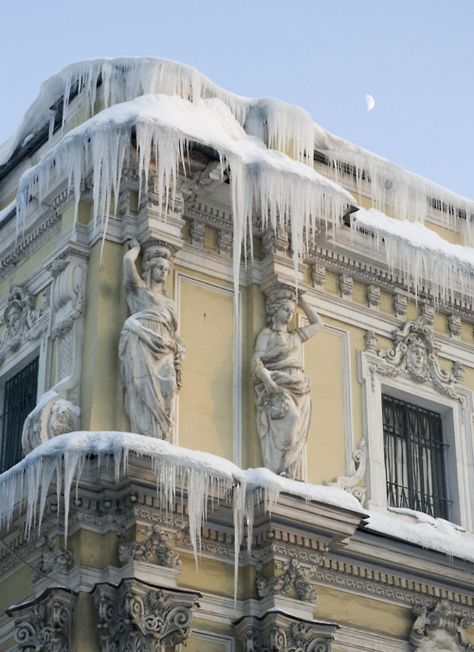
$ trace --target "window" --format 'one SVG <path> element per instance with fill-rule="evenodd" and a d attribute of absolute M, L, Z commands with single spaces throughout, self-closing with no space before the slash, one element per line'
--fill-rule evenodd
<path fill-rule="evenodd" d="M 388 505 L 400 508 L 407 508 L 426 513 L 434 517 L 448 518 L 449 501 L 447 497 L 445 470 L 446 445 L 443 441 L 442 417 L 439 413 L 382 393 L 382 405 L 387 501 Z"/>
<path fill-rule="evenodd" d="M 24 422 L 28 414 L 32 411 L 36 404 L 38 376 L 38 358 L 36 358 L 7 381 L 3 388 L 3 397 L 2 432 L 0 456 L 0 472 L 4 471 L 18 462 L 22 455 L 21 437 Z"/>

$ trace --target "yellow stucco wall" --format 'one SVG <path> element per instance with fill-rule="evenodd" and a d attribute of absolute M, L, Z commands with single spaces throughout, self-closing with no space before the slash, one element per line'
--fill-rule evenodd
<path fill-rule="evenodd" d="M 214 453 L 232 460 L 233 452 L 233 295 L 228 290 L 182 277 L 180 281 L 179 302 L 180 334 L 186 345 L 187 354 L 183 364 L 183 385 L 179 398 L 179 445 Z"/>

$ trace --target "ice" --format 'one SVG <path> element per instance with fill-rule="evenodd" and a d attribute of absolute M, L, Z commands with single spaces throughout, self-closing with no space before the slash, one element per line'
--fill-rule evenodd
<path fill-rule="evenodd" d="M 15 466 L 0 475 L 0 527 L 10 528 L 17 508 L 26 504 L 26 535 L 30 536 L 34 527 L 40 529 L 49 490 L 55 482 L 58 499 L 63 496 L 65 537 L 68 529 L 68 513 L 72 487 L 80 482 L 84 470 L 107 466 L 113 469 L 116 483 L 122 478 L 132 457 L 139 456 L 150 460 L 163 510 L 172 511 L 176 499 L 185 494 L 188 502 L 190 537 L 196 559 L 199 555 L 201 530 L 206 521 L 209 506 L 214 509 L 219 503 L 231 504 L 235 537 L 235 584 L 236 588 L 239 554 L 247 523 L 247 541 L 250 549 L 255 505 L 263 503 L 264 510 L 270 511 L 275 507 L 281 493 L 355 512 L 364 520 L 369 516 L 368 529 L 459 558 L 474 561 L 474 536 L 460 527 L 441 519 L 435 519 L 410 510 L 398 510 L 394 513 L 363 509 L 355 497 L 335 487 L 313 485 L 280 477 L 263 468 L 243 470 L 226 459 L 210 454 L 178 447 L 164 441 L 130 433 L 116 432 L 73 432 L 52 439 L 36 448 Z"/>
<path fill-rule="evenodd" d="M 334 177 L 336 181 L 348 180 L 347 165 L 352 166 L 350 172 L 359 198 L 364 195 L 369 197 L 374 208 L 389 213 L 402 220 L 425 222 L 433 213 L 433 201 L 447 209 L 442 214 L 445 225 L 457 230 L 460 222 L 457 215 L 457 211 L 464 211 L 467 218 L 466 222 L 468 243 L 472 242 L 471 223 L 474 216 L 474 201 L 459 195 L 388 160 L 330 133 L 322 128 L 316 129 L 315 148 L 326 156 L 334 171 Z"/>
<path fill-rule="evenodd" d="M 25 529 L 28 537 L 34 526 L 40 529 L 49 489 L 55 480 L 58 499 L 63 495 L 65 538 L 68 533 L 69 506 L 72 486 L 79 483 L 87 461 L 99 470 L 107 463 L 112 464 L 116 483 L 125 474 L 131 454 L 150 459 L 162 505 L 165 510 L 172 511 L 177 496 L 187 493 L 190 537 L 196 560 L 200 550 L 201 529 L 206 521 L 208 506 L 230 501 L 233 510 L 235 557 L 235 583 L 240 550 L 247 522 L 249 545 L 251 540 L 255 503 L 263 501 L 266 509 L 272 509 L 282 492 L 352 510 L 362 515 L 366 513 L 355 498 L 339 489 L 311 485 L 282 478 L 265 469 L 250 469 L 245 471 L 226 459 L 210 454 L 178 447 L 161 440 L 123 432 L 83 432 L 70 433 L 56 437 L 37 447 L 15 466 L 0 475 L 0 493 L 4 498 L 0 503 L 0 527 L 10 528 L 15 510 L 22 502 L 26 501 L 26 516 Z"/>
<path fill-rule="evenodd" d="M 178 172 L 185 170 L 187 149 L 194 140 L 216 149 L 223 166 L 230 166 L 234 237 L 233 251 L 234 279 L 236 291 L 241 248 L 246 246 L 254 218 L 260 216 L 265 226 L 290 228 L 295 268 L 313 241 L 316 223 L 336 227 L 348 204 L 357 205 L 353 196 L 343 190 L 339 182 L 370 198 L 375 209 L 395 215 L 400 221 L 424 222 L 434 213 L 433 202 L 446 224 L 457 231 L 465 230 L 466 242 L 470 244 L 474 203 L 355 145 L 333 135 L 315 123 L 303 109 L 271 98 L 254 99 L 237 96 L 219 87 L 194 68 L 176 62 L 152 58 L 117 58 L 86 61 L 70 65 L 42 85 L 39 96 L 28 111 L 16 134 L 0 148 L 0 164 L 5 163 L 22 143 L 49 124 L 50 148 L 45 150 L 39 163 L 28 171 L 21 180 L 17 200 L 18 230 L 24 229 L 31 196 L 41 202 L 60 180 L 58 170 L 66 172 L 70 191 L 74 193 L 77 213 L 81 184 L 92 169 L 94 212 L 97 227 L 102 226 L 104 240 L 113 197 L 119 193 L 121 175 L 131 158 L 130 138 L 136 128 L 141 188 L 145 188 L 150 171 L 150 159 L 158 157 L 156 190 L 165 203 L 173 202 Z M 425 249 L 414 256 L 415 271 L 412 280 L 418 293 L 428 274 L 432 291 L 448 297 L 451 282 L 457 289 L 465 286 L 466 269 L 458 270 L 456 256 L 432 277 L 432 261 Z M 404 274 L 409 274 L 402 239 L 392 238 L 385 249 L 393 266 L 399 261 Z M 316 173 L 313 165 L 314 149 L 324 154 L 329 164 L 324 176 Z M 56 112 L 62 109 L 63 121 L 62 131 L 53 135 Z M 70 131 L 71 117 L 78 110 L 84 124 Z"/>
<path fill-rule="evenodd" d="M 321 219 L 335 225 L 355 200 L 350 194 L 309 166 L 278 151 L 267 148 L 263 142 L 246 133 L 226 104 L 219 99 L 198 99 L 194 103 L 176 96 L 149 94 L 128 102 L 112 106 L 64 135 L 60 142 L 49 150 L 38 164 L 27 170 L 20 180 L 17 202 L 20 224 L 25 225 L 30 197 L 36 197 L 41 202 L 57 180 L 57 170 L 62 170 L 68 180 L 68 187 L 75 197 L 76 213 L 83 181 L 91 166 L 93 175 L 93 209 L 97 227 L 104 222 L 106 227 L 113 196 L 119 196 L 122 171 L 131 162 L 131 132 L 136 134 L 141 189 L 147 187 L 151 161 L 157 161 L 155 182 L 160 204 L 173 202 L 179 168 L 185 165 L 185 154 L 192 141 L 210 146 L 218 152 L 222 162 L 230 167 L 234 234 L 234 280 L 238 291 L 238 274 L 242 245 L 246 241 L 256 213 L 261 215 L 264 226 L 291 228 L 295 267 L 310 244 Z"/>
<path fill-rule="evenodd" d="M 360 208 L 353 216 L 353 225 L 356 230 L 369 230 L 373 237 L 367 239 L 368 246 L 384 255 L 390 269 L 398 275 L 402 283 L 415 288 L 415 292 L 421 289 L 431 292 L 435 299 L 452 300 L 459 294 L 472 298 L 474 291 L 474 248 L 450 243 L 433 231 L 422 224 L 393 219 L 374 209 L 367 210 Z"/>
<path fill-rule="evenodd" d="M 314 146 L 314 125 L 308 114 L 297 107 L 273 99 L 253 100 L 230 93 L 212 82 L 195 68 L 177 62 L 155 58 L 105 58 L 71 64 L 42 84 L 39 95 L 25 115 L 16 133 L 0 147 L 0 165 L 6 163 L 17 147 L 21 145 L 26 135 L 36 132 L 49 122 L 51 108 L 64 96 L 63 117 L 63 128 L 67 123 L 73 103 L 71 93 L 80 93 L 85 100 L 86 119 L 92 117 L 97 110 L 115 105 L 148 94 L 164 94 L 178 97 L 193 102 L 209 98 L 218 98 L 228 106 L 237 121 L 243 126 L 248 122 L 250 132 L 257 131 L 259 135 L 266 134 L 274 146 L 286 151 L 292 150 L 298 160 L 311 159 Z"/>

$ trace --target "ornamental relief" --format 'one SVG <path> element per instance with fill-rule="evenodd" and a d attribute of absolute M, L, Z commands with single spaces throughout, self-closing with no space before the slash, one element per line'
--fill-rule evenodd
<path fill-rule="evenodd" d="M 447 600 L 440 600 L 435 606 L 430 608 L 425 605 L 416 605 L 413 610 L 415 618 L 409 637 L 412 652 L 427 652 L 431 650 L 444 650 L 451 652 L 474 650 L 474 646 L 466 636 L 466 629 L 473 623 L 472 619 L 463 616 L 455 611 Z"/>
<path fill-rule="evenodd" d="M 382 376 L 393 377 L 405 375 L 417 383 L 431 383 L 437 391 L 454 399 L 459 399 L 456 385 L 462 377 L 462 369 L 458 363 L 454 363 L 452 373 L 440 367 L 439 360 L 440 347 L 435 341 L 432 329 L 432 321 L 423 315 L 414 320 L 408 321 L 401 330 L 396 330 L 393 334 L 394 345 L 391 349 L 377 350 L 376 345 L 376 335 L 371 331 L 367 331 L 365 339 L 366 345 L 366 353 L 372 354 L 370 361 L 372 373 L 376 372 Z"/>
<path fill-rule="evenodd" d="M 2 365 L 8 355 L 17 351 L 25 342 L 38 340 L 46 330 L 47 326 L 47 316 L 45 311 L 34 309 L 35 297 L 19 285 L 11 286 L 8 298 L 1 320 L 6 328 L 0 341 L 0 365 Z"/>

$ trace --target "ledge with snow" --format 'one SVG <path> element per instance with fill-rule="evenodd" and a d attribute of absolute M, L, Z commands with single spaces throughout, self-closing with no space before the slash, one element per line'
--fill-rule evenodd
<path fill-rule="evenodd" d="M 302 499 L 308 504 L 315 503 L 347 513 L 352 527 L 338 531 L 338 538 L 345 538 L 354 533 L 357 526 L 454 557 L 474 562 L 474 537 L 461 528 L 441 519 L 436 519 L 411 510 L 393 509 L 389 512 L 366 511 L 354 496 L 339 488 L 310 484 L 281 477 L 264 468 L 243 470 L 226 459 L 207 453 L 178 447 L 167 442 L 124 432 L 74 432 L 59 436 L 39 446 L 16 465 L 0 475 L 0 493 L 3 497 L 0 507 L 0 526 L 11 528 L 15 514 L 23 512 L 26 536 L 30 536 L 41 529 L 48 498 L 53 491 L 62 498 L 64 532 L 67 539 L 70 506 L 80 494 L 80 487 L 107 486 L 109 490 L 122 490 L 124 479 L 134 478 L 133 466 L 148 467 L 147 479 L 153 478 L 160 508 L 170 514 L 180 500 L 186 504 L 190 541 L 195 555 L 201 550 L 201 531 L 213 509 L 221 504 L 231 508 L 237 555 L 244 537 L 244 523 L 250 534 L 247 540 L 249 553 L 252 547 L 251 534 L 254 526 L 256 506 L 260 504 L 266 513 L 276 512 L 282 496 Z"/>

